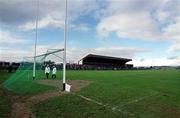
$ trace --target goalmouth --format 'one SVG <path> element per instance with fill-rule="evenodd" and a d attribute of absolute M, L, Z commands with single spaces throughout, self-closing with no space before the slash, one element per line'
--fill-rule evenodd
<path fill-rule="evenodd" d="M 64 27 L 64 47 L 63 52 L 64 50 L 63 57 L 63 91 L 65 91 L 66 87 L 66 48 L 67 32 L 67 24 L 68 24 L 67 20 L 68 20 L 67 18 L 68 14 L 67 16 L 68 11 L 68 7 L 67 3 L 68 5 L 68 0 L 65 0 L 65 12 Z M 38 28 L 39 12 L 39 0 L 37 0 L 37 4 L 36 19 L 36 33 L 35 38 L 34 53 L 34 57 L 33 72 L 33 80 L 34 80 L 36 76 L 36 71 L 35 73 L 36 67 L 36 56 L 37 58 L 36 53 L 37 42 L 38 36 Z M 42 56 L 41 54 L 40 56 Z"/>
<path fill-rule="evenodd" d="M 51 68 L 52 68 L 52 64 L 51 66 L 50 62 L 57 66 L 58 63 L 58 70 L 60 70 L 61 66 L 60 68 L 59 65 L 61 65 L 63 62 L 62 70 L 63 68 L 63 78 L 64 76 L 64 70 L 67 68 L 64 68 L 64 65 L 66 65 L 66 61 L 64 57 L 64 49 L 48 49 L 46 52 L 46 53 L 38 55 L 32 58 L 35 58 L 33 64 L 34 64 L 33 67 L 33 71 L 32 76 L 33 74 L 33 80 L 38 79 L 39 79 L 36 73 L 37 69 L 39 72 L 39 67 L 41 72 L 43 69 L 43 72 L 45 68 L 48 64 L 50 67 Z M 63 85 L 62 86 L 64 92 L 66 89 L 66 81 L 63 81 Z M 25 58 L 29 58 L 31 57 L 27 57 Z M 49 64 L 46 63 L 49 62 Z M 38 66 L 41 65 L 41 67 Z M 41 78 L 42 80 L 42 75 Z"/>

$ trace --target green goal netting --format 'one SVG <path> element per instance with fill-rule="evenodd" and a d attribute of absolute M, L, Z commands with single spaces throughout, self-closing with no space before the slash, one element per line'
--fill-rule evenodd
<path fill-rule="evenodd" d="M 45 79 L 45 74 L 44 70 L 46 65 L 49 65 L 52 71 L 52 66 L 54 66 L 55 65 L 57 69 L 57 75 L 56 79 L 61 79 L 62 77 L 62 73 L 61 75 L 62 70 L 63 54 L 63 50 L 61 49 L 56 50 L 52 49 L 50 49 L 44 54 L 36 56 L 35 61 L 36 62 L 35 71 L 36 73 L 35 80 L 33 80 L 33 69 L 34 57 L 24 57 L 19 67 L 13 75 L 3 83 L 4 88 L 8 90 L 16 93 L 27 94 L 42 92 L 50 89 L 54 89 L 54 87 L 45 85 L 38 83 L 38 81 Z M 49 78 L 50 80 L 51 78 L 51 72 Z"/>

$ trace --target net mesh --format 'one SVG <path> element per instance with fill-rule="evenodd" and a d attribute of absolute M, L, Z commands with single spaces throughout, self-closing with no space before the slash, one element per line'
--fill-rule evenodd
<path fill-rule="evenodd" d="M 33 78 L 33 68 L 34 58 L 32 57 L 25 57 L 19 67 L 13 75 L 3 83 L 4 88 L 5 88 L 16 93 L 36 93 L 48 90 L 54 88 L 49 86 L 39 84 L 38 85 L 37 80 L 40 80 L 45 79 L 45 74 L 44 70 L 46 65 L 50 65 L 51 70 L 53 65 L 56 65 L 57 71 L 57 79 L 60 79 L 62 76 L 61 72 L 62 68 L 63 56 L 62 51 L 53 52 L 55 51 L 53 50 L 48 50 L 46 54 L 40 55 L 36 57 L 36 75 L 35 80 L 31 79 Z M 48 79 L 51 79 L 51 74 L 50 72 L 50 78 Z"/>

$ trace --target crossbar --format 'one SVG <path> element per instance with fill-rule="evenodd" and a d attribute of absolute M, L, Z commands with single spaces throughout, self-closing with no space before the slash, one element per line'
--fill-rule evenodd
<path fill-rule="evenodd" d="M 47 53 L 35 56 L 36 57 L 46 56 L 57 52 L 64 51 L 64 49 L 58 49 L 58 50 L 50 52 L 47 52 Z"/>

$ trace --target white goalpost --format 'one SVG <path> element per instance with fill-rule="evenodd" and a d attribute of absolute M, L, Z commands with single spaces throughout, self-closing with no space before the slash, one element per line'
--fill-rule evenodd
<path fill-rule="evenodd" d="M 36 25 L 35 32 L 36 30 L 35 38 L 34 51 L 34 58 L 33 71 L 33 79 L 34 81 L 36 74 L 36 70 L 35 72 L 36 68 L 36 51 L 37 45 L 38 31 L 38 21 L 39 17 L 38 19 L 39 13 L 39 0 L 37 0 L 37 4 L 36 15 Z"/>
<path fill-rule="evenodd" d="M 63 91 L 67 90 L 66 89 L 66 47 L 67 33 L 67 8 L 68 10 L 67 5 L 67 0 L 65 0 L 65 14 L 64 27 L 65 25 L 64 30 L 64 55 L 63 59 L 64 57 L 63 62 Z"/>
<path fill-rule="evenodd" d="M 48 50 L 53 50 L 55 51 L 50 51 L 46 50 L 48 51 L 44 54 L 40 55 L 37 56 L 36 53 L 37 44 L 38 34 L 38 28 L 39 12 L 39 0 L 37 0 L 36 18 L 36 23 L 35 32 L 36 30 L 35 36 L 34 51 L 34 55 L 33 70 L 33 80 L 37 79 L 36 78 L 36 58 L 39 57 L 44 56 L 45 59 L 47 55 L 53 54 L 57 52 L 63 51 L 63 59 L 61 58 L 63 61 L 63 91 L 66 91 L 66 86 L 68 87 L 70 86 L 66 84 L 66 48 L 67 32 L 67 26 L 68 24 L 67 19 L 68 21 L 67 17 L 68 7 L 67 9 L 68 5 L 67 6 L 68 2 L 69 1 L 65 0 L 65 12 L 64 27 L 64 48 L 62 49 L 50 49 Z M 53 55 L 56 56 L 58 55 Z"/>

